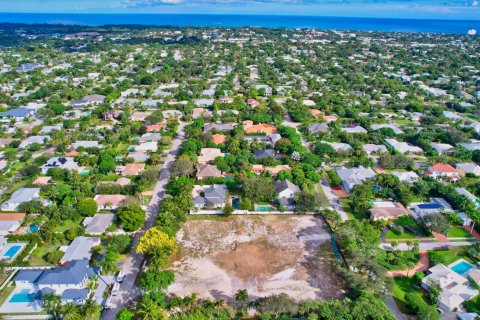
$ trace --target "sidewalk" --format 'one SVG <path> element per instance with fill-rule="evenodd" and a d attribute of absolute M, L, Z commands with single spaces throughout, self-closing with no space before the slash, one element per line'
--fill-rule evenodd
<path fill-rule="evenodd" d="M 428 270 L 429 266 L 429 260 L 428 255 L 426 251 L 421 251 L 420 254 L 419 261 L 416 266 L 412 269 L 408 270 L 396 270 L 388 271 L 388 275 L 395 277 L 404 276 L 411 276 L 417 272 L 424 271 Z"/>

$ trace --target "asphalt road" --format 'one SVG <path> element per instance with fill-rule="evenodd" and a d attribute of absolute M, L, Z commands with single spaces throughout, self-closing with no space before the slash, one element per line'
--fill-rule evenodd
<path fill-rule="evenodd" d="M 122 266 L 125 276 L 124 281 L 121 283 L 118 294 L 111 299 L 110 309 L 105 309 L 102 315 L 102 320 L 115 320 L 118 312 L 131 301 L 135 299 L 140 293 L 135 284 L 137 278 L 142 268 L 144 261 L 143 255 L 137 254 L 135 250 L 137 244 L 144 231 L 149 229 L 155 225 L 158 207 L 164 195 L 166 185 L 170 177 L 170 167 L 178 154 L 182 143 L 185 137 L 184 132 L 185 123 L 180 122 L 176 137 L 172 141 L 172 146 L 167 156 L 163 167 L 160 171 L 159 178 L 154 190 L 151 200 L 146 211 L 146 220 L 143 228 L 135 233 L 131 251 L 127 259 Z"/>

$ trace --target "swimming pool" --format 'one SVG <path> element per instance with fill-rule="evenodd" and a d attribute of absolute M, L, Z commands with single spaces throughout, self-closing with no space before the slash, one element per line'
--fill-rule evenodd
<path fill-rule="evenodd" d="M 34 224 L 31 224 L 29 227 L 29 232 L 32 233 L 33 233 L 38 231 L 38 225 Z"/>
<path fill-rule="evenodd" d="M 234 209 L 238 209 L 239 207 L 240 200 L 237 198 L 235 198 L 234 200 L 233 198 L 232 205 Z"/>
<path fill-rule="evenodd" d="M 30 303 L 35 301 L 35 294 L 31 293 L 30 294 L 28 289 L 24 289 L 19 293 L 13 295 L 9 302 L 14 303 Z"/>
<path fill-rule="evenodd" d="M 465 261 L 462 261 L 450 267 L 450 269 L 457 273 L 461 275 L 463 275 L 469 271 L 469 270 L 474 267 L 469 263 Z"/>
<path fill-rule="evenodd" d="M 17 253 L 22 247 L 23 246 L 17 245 L 11 247 L 4 253 L 4 257 L 9 258 L 10 258 L 14 257 Z"/>
<path fill-rule="evenodd" d="M 268 211 L 272 211 L 275 209 L 271 206 L 257 206 L 256 209 L 257 211 L 264 212 Z"/>

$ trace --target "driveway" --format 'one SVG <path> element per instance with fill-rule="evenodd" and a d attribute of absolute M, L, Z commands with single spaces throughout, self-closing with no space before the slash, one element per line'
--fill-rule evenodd
<path fill-rule="evenodd" d="M 344 221 L 350 220 L 347 214 L 340 203 L 337 202 L 340 200 L 333 192 L 333 191 L 329 185 L 328 181 L 326 179 L 322 179 L 321 183 L 320 184 L 323 191 L 326 196 L 330 202 L 332 208 L 338 212 L 343 222 Z"/>
<path fill-rule="evenodd" d="M 135 250 L 139 240 L 145 230 L 152 228 L 155 224 L 159 205 L 164 195 L 166 185 L 170 177 L 170 169 L 172 164 L 179 152 L 182 143 L 185 137 L 184 133 L 185 123 L 180 122 L 176 137 L 172 141 L 172 146 L 170 151 L 165 159 L 163 169 L 161 169 L 157 183 L 154 189 L 152 197 L 146 211 L 146 220 L 142 229 L 136 232 L 132 244 L 132 248 L 127 259 L 122 267 L 125 274 L 124 280 L 121 284 L 117 295 L 111 297 L 111 308 L 105 310 L 102 316 L 102 320 L 115 320 L 118 312 L 125 306 L 141 294 L 135 284 L 137 278 L 142 269 L 145 260 L 143 255 L 137 254 Z"/>

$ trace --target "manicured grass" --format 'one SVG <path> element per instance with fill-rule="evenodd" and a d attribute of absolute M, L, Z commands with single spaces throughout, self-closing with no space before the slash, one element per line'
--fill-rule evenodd
<path fill-rule="evenodd" d="M 396 220 L 395 224 L 400 226 L 407 227 L 407 226 L 411 228 L 421 235 L 427 237 L 431 236 L 429 232 L 415 221 L 412 216 L 402 216 Z"/>
<path fill-rule="evenodd" d="M 418 237 L 414 234 L 410 232 L 406 231 L 399 235 L 395 234 L 392 230 L 389 230 L 386 235 L 386 240 L 390 240 L 409 239 L 418 239 Z"/>
<path fill-rule="evenodd" d="M 350 202 L 349 199 L 341 199 L 342 207 L 347 214 L 347 216 L 350 218 L 348 219 L 355 220 L 355 219 L 360 220 L 364 218 L 362 217 L 357 217 L 352 211 L 350 206 Z"/>
<path fill-rule="evenodd" d="M 472 238 L 472 235 L 466 230 L 462 228 L 454 226 L 452 226 L 449 231 L 447 236 L 450 238 Z"/>
<path fill-rule="evenodd" d="M 46 262 L 43 258 L 46 254 L 52 252 L 56 250 L 61 246 L 57 244 L 51 245 L 40 245 L 39 243 L 39 245 L 32 253 L 29 259 L 28 260 L 31 266 L 41 266 L 50 265 L 50 263 Z"/>
<path fill-rule="evenodd" d="M 392 295 L 397 302 L 400 309 L 403 313 L 410 313 L 410 311 L 406 304 L 405 299 L 405 293 L 412 293 L 418 296 L 418 299 L 424 300 L 423 296 L 421 292 L 421 288 L 417 285 L 412 277 L 394 277 L 394 286 L 392 291 Z"/>
<path fill-rule="evenodd" d="M 62 222 L 63 223 L 54 230 L 57 232 L 62 233 L 68 230 L 76 228 L 81 225 L 81 220 L 74 221 L 70 220 L 66 220 Z"/>
<path fill-rule="evenodd" d="M 433 252 L 437 255 L 443 257 L 444 261 L 444 264 L 447 265 L 462 258 L 471 263 L 473 263 L 472 259 L 471 259 L 467 256 L 466 251 L 469 249 L 466 247 L 450 247 L 449 250 L 435 250 L 429 251 L 429 253 Z"/>
<path fill-rule="evenodd" d="M 389 270 L 406 270 L 408 267 L 408 263 L 410 262 L 416 264 L 417 264 L 419 260 L 419 254 L 416 254 L 412 251 L 403 251 L 400 256 L 397 257 L 398 263 L 394 264 L 387 259 L 387 252 L 385 251 L 381 251 L 377 256 L 377 262 Z M 413 270 L 412 273 L 413 275 Z"/>
<path fill-rule="evenodd" d="M 405 125 L 411 125 L 415 123 L 411 120 L 407 119 L 399 119 L 401 120 L 396 120 L 397 125 L 398 124 Z"/>

